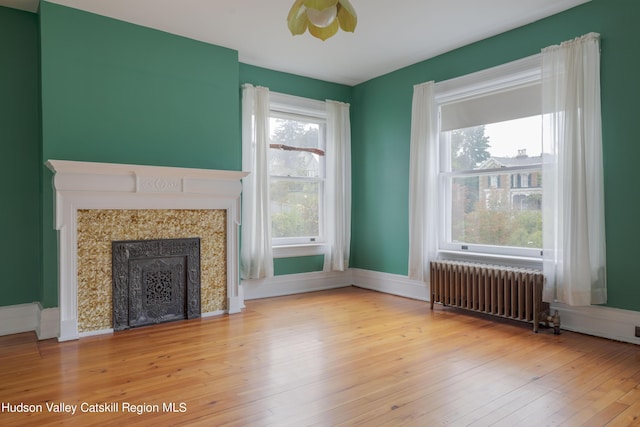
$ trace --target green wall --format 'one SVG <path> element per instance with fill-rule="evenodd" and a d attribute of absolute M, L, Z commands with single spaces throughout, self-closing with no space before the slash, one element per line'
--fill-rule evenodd
<path fill-rule="evenodd" d="M 599 32 L 602 37 L 601 71 L 604 166 L 605 171 L 607 254 L 609 306 L 640 311 L 640 287 L 635 280 L 636 252 L 633 247 L 640 238 L 637 216 L 640 203 L 634 191 L 640 184 L 640 177 L 633 172 L 640 157 L 640 146 L 637 142 L 637 99 L 640 94 L 640 58 L 637 54 L 640 38 L 636 28 L 640 10 L 640 2 L 633 0 L 594 0 L 571 10 L 380 77 L 356 86 L 353 95 L 353 208 L 352 267 L 406 275 L 408 258 L 408 180 L 411 106 L 413 85 L 430 80 L 441 81 L 539 53 L 542 48 L 591 32 Z"/>
<path fill-rule="evenodd" d="M 241 170 L 241 156 L 237 51 L 230 50 L 46 2 L 42 2 L 40 11 L 42 63 L 42 164 L 49 159 L 75 160 L 233 170 Z M 46 169 L 43 174 L 44 195 L 43 200 L 44 255 L 43 272 L 43 306 L 57 306 L 57 267 L 56 234 L 53 229 L 51 173 Z"/>
<path fill-rule="evenodd" d="M 254 66 L 240 63 L 240 84 L 249 83 L 254 85 L 268 87 L 271 91 L 313 99 L 322 100 L 332 100 L 350 103 L 352 99 L 353 87 L 324 81 Z"/>
<path fill-rule="evenodd" d="M 0 180 L 3 184 L 2 203 L 0 210 L 0 270 L 4 273 L 0 285 L 0 305 L 11 305 L 39 301 L 41 276 L 40 181 L 40 159 L 39 146 L 40 136 L 39 101 L 38 19 L 37 15 L 0 6 L 0 157 L 3 161 L 0 170 Z"/>
<path fill-rule="evenodd" d="M 240 63 L 240 80 L 241 84 L 247 83 L 267 87 L 272 91 L 319 100 L 335 100 L 351 104 L 352 87 L 276 71 Z M 318 271 L 322 271 L 324 258 L 322 255 L 278 259 L 274 259 L 274 275 L 282 275 Z"/>
<path fill-rule="evenodd" d="M 0 217 L 3 238 L 0 265 L 9 275 L 0 286 L 0 306 L 39 301 L 46 307 L 57 306 L 57 263 L 56 234 L 53 228 L 51 174 L 43 165 L 47 158 L 239 170 L 241 166 L 239 85 L 247 82 L 279 92 L 317 99 L 333 99 L 351 103 L 353 176 L 352 268 L 407 275 L 408 217 L 408 174 L 412 85 L 430 80 L 440 81 L 538 53 L 544 47 L 593 31 L 602 33 L 602 95 L 607 227 L 609 306 L 640 311 L 640 287 L 633 282 L 635 257 L 637 199 L 633 193 L 640 180 L 633 172 L 640 153 L 640 145 L 635 143 L 636 98 L 640 93 L 640 59 L 635 54 L 640 38 L 634 31 L 640 5 L 636 0 L 595 0 L 569 11 L 382 76 L 352 88 L 239 63 L 234 51 L 44 2 L 38 15 L 0 7 L 0 142 L 6 162 L 1 172 L 5 182 L 18 182 L 17 191 L 6 189 Z M 321 270 L 323 256 L 282 259 L 275 260 L 276 275 Z"/>
<path fill-rule="evenodd" d="M 240 142 L 237 51 L 230 50 L 61 6 L 44 2 L 41 9 L 43 142 L 43 157 L 77 160 L 239 170 L 241 166 Z"/>
<path fill-rule="evenodd" d="M 280 258 L 274 259 L 274 273 L 276 276 L 281 275 L 303 273 L 318 271 L 323 271 L 324 255 L 318 255 L 316 256 L 308 256 L 289 258 Z"/>

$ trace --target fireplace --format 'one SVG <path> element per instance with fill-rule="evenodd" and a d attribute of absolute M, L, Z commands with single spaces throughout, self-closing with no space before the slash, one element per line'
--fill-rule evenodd
<path fill-rule="evenodd" d="M 54 200 L 54 226 L 58 233 L 58 249 L 59 341 L 73 340 L 83 336 L 112 332 L 115 328 L 112 323 L 111 242 L 116 241 L 201 237 L 202 264 L 201 285 L 201 316 L 225 313 L 239 313 L 244 306 L 244 297 L 239 281 L 238 241 L 240 221 L 241 180 L 247 172 L 52 160 L 45 164 L 53 172 Z"/>
<path fill-rule="evenodd" d="M 112 243 L 113 309 L 113 327 L 115 331 L 167 322 L 200 317 L 201 304 L 200 293 L 200 238 L 195 238 L 129 241 L 116 241 Z"/>

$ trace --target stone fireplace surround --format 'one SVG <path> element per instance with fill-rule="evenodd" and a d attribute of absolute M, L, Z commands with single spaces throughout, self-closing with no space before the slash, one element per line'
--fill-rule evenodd
<path fill-rule="evenodd" d="M 226 313 L 237 313 L 245 306 L 238 276 L 238 230 L 240 222 L 240 209 L 241 179 L 246 176 L 246 172 L 168 167 L 99 163 L 58 160 L 50 160 L 45 163 L 54 173 L 53 184 L 55 192 L 54 213 L 55 228 L 58 232 L 58 275 L 60 322 L 59 342 L 79 338 L 78 321 L 78 260 L 77 255 L 78 241 L 77 222 L 78 210 L 90 210 L 94 209 L 161 210 L 173 209 L 222 210 L 226 211 L 226 251 L 227 255 L 226 270 Z"/>

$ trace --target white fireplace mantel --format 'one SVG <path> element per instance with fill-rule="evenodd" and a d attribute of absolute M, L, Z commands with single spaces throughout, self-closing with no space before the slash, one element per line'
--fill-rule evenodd
<path fill-rule="evenodd" d="M 54 172 L 53 183 L 55 194 L 54 214 L 55 228 L 58 232 L 59 270 L 58 277 L 60 321 L 60 342 L 79 338 L 78 326 L 77 233 L 77 210 L 84 209 L 220 209 L 227 210 L 227 312 L 238 313 L 244 305 L 243 296 L 239 286 L 238 263 L 238 234 L 240 222 L 240 198 L 242 187 L 241 180 L 248 172 L 133 165 L 55 160 L 48 160 L 45 165 Z"/>

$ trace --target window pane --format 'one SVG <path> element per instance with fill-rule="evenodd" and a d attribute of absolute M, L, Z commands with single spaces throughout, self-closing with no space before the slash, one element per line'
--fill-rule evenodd
<path fill-rule="evenodd" d="M 509 174 L 494 176 L 483 175 L 451 178 L 451 240 L 455 243 L 463 243 L 531 248 L 542 248 L 542 231 L 541 192 L 537 187 L 511 188 Z M 538 180 L 539 172 L 532 172 L 534 183 Z"/>
<path fill-rule="evenodd" d="M 443 165 L 443 170 L 459 171 L 476 169 L 484 162 L 491 157 L 489 138 L 485 133 L 485 125 L 468 128 L 454 130 L 447 133 L 444 139 L 448 141 L 448 165 Z"/>
<path fill-rule="evenodd" d="M 453 130 L 443 134 L 444 148 L 448 154 L 446 158 L 447 164 L 440 165 L 443 171 L 456 171 L 520 166 L 539 163 L 542 150 L 541 126 L 541 115 L 508 121 Z"/>
<path fill-rule="evenodd" d="M 444 152 L 442 170 L 455 173 L 449 178 L 448 213 L 450 242 L 526 248 L 542 248 L 542 220 L 541 207 L 542 193 L 541 116 L 445 132 L 442 138 Z"/>
<path fill-rule="evenodd" d="M 271 130 L 271 136 L 269 163 L 271 175 L 299 177 L 322 177 L 322 159 L 324 155 L 324 148 L 320 146 L 321 124 L 291 119 L 271 118 L 270 124 Z"/>
<path fill-rule="evenodd" d="M 320 206 L 319 195 L 320 183 L 316 181 L 274 179 L 271 183 L 272 238 L 311 237 L 319 236 L 319 220 Z"/>
<path fill-rule="evenodd" d="M 281 149 L 275 149 L 271 148 L 269 158 L 271 175 L 281 176 L 302 177 L 314 177 L 316 178 L 321 176 L 321 171 L 320 156 L 308 152 L 288 151 Z"/>

